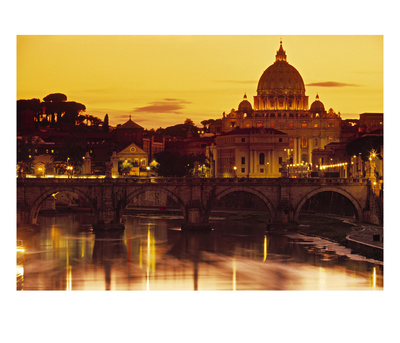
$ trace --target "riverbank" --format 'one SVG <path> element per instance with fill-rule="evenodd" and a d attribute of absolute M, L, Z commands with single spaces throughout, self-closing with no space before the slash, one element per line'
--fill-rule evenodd
<path fill-rule="evenodd" d="M 297 231 L 305 235 L 311 236 L 315 236 L 333 241 L 352 249 L 353 252 L 367 257 L 383 261 L 383 226 L 361 223 L 357 223 L 353 222 L 348 218 L 335 217 L 318 215 L 305 214 L 300 216 Z"/>

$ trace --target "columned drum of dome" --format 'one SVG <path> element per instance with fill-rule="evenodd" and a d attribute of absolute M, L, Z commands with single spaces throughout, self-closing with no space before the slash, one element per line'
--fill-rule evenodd
<path fill-rule="evenodd" d="M 276 55 L 276 61 L 264 71 L 259 81 L 257 89 L 257 96 L 254 97 L 254 110 L 297 110 L 304 111 L 308 109 L 308 96 L 305 95 L 305 88 L 303 80 L 299 72 L 291 65 L 286 60 L 286 53 L 283 49 L 281 41 L 280 43 L 280 47 Z"/>

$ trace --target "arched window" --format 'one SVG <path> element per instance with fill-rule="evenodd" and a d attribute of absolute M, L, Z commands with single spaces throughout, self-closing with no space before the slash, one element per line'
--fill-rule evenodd
<path fill-rule="evenodd" d="M 264 153 L 260 153 L 259 156 L 259 163 L 260 165 L 264 165 L 265 163 L 265 155 Z"/>

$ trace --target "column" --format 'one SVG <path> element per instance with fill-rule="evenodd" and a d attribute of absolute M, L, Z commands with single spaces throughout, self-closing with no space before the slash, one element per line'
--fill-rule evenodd
<path fill-rule="evenodd" d="M 308 163 L 311 164 L 312 162 L 312 150 L 311 145 L 313 141 L 313 140 L 312 136 L 311 138 L 308 138 Z"/>
<path fill-rule="evenodd" d="M 293 164 L 295 164 L 297 160 L 297 138 L 295 137 L 293 137 Z"/>
<path fill-rule="evenodd" d="M 254 176 L 256 176 L 258 172 L 257 167 L 257 152 L 255 149 L 253 152 L 253 168 Z"/>

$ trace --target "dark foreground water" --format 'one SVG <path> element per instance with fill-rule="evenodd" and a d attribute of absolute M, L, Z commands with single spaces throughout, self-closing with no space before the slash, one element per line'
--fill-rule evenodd
<path fill-rule="evenodd" d="M 235 222 L 216 218 L 213 222 L 213 232 L 187 233 L 180 230 L 180 218 L 168 216 L 124 216 L 126 230 L 120 234 L 107 235 L 95 234 L 90 230 L 91 217 L 86 214 L 67 214 L 50 217 L 40 216 L 40 229 L 36 231 L 18 230 L 17 269 L 17 290 L 24 290 L 379 290 L 383 289 L 383 263 L 352 254 L 350 250 L 337 244 L 322 239 L 308 237 L 295 233 L 278 233 L 268 232 L 264 224 Z"/>

